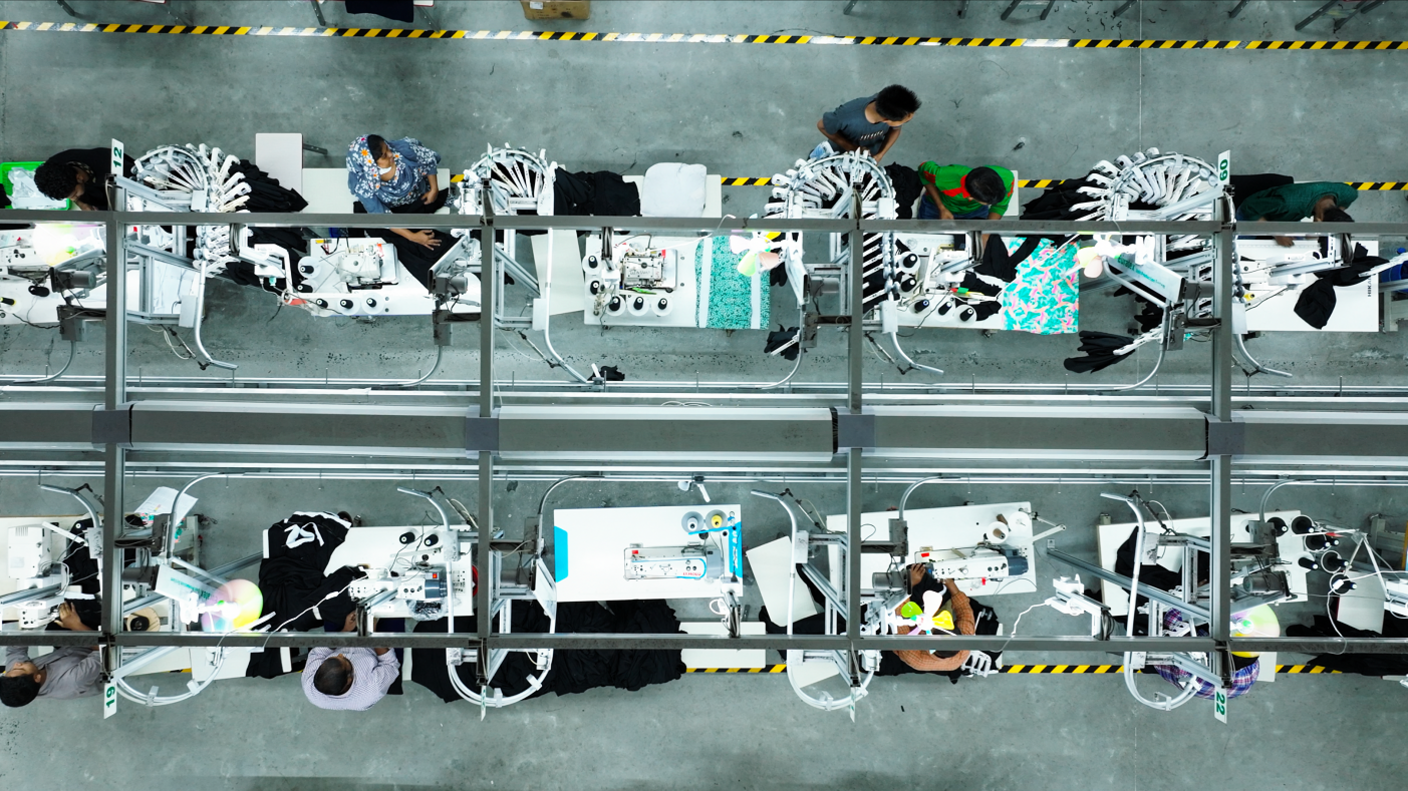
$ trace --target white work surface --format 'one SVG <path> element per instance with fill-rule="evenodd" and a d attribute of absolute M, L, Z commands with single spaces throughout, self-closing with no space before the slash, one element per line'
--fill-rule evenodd
<path fill-rule="evenodd" d="M 722 176 L 709 174 L 705 178 L 705 202 L 702 216 L 717 218 L 722 216 L 721 184 Z M 636 185 L 638 193 L 644 181 L 645 175 L 623 175 L 622 179 L 627 183 Z"/>
<path fill-rule="evenodd" d="M 786 626 L 788 609 L 787 594 L 788 581 L 791 574 L 793 553 L 790 536 L 786 536 L 747 550 L 745 556 L 771 621 L 777 626 Z M 799 575 L 792 578 L 792 605 L 794 622 L 814 615 L 820 611 L 808 588 Z"/>
<path fill-rule="evenodd" d="M 302 194 L 303 150 L 303 135 L 299 133 L 255 133 L 255 161 L 257 166 L 279 182 L 281 186 Z"/>
<path fill-rule="evenodd" d="M 687 668 L 763 668 L 766 664 L 766 649 L 683 649 L 682 660 Z M 727 634 L 727 627 L 718 620 L 706 622 L 681 622 L 681 630 L 688 634 L 719 635 Z M 742 635 L 752 636 L 765 634 L 765 626 L 762 622 L 753 621 L 740 623 Z"/>
<path fill-rule="evenodd" d="M 1288 532 L 1277 540 L 1281 559 L 1288 564 L 1280 568 L 1286 571 L 1291 592 L 1300 600 L 1307 598 L 1306 570 L 1295 561 L 1304 552 L 1303 536 Z M 1100 566 L 1113 572 L 1119 548 L 1129 536 L 1136 524 L 1131 522 L 1097 526 L 1097 548 Z M 1113 583 L 1102 581 L 1102 598 L 1113 616 L 1122 617 L 1127 613 L 1129 593 Z M 1210 520 L 1207 516 L 1163 521 L 1167 526 L 1177 532 L 1198 537 L 1208 537 L 1210 533 Z M 1242 542 L 1248 539 L 1246 523 L 1260 519 L 1258 514 L 1234 514 L 1231 520 L 1233 542 Z M 1173 571 L 1181 570 L 1183 551 L 1180 547 L 1164 547 L 1159 552 L 1158 564 Z M 1267 513 L 1267 518 L 1279 517 L 1288 524 L 1302 513 L 1298 511 L 1273 511 Z M 1146 519 L 1146 528 L 1152 527 L 1151 537 L 1159 531 L 1157 521 Z"/>
<path fill-rule="evenodd" d="M 303 213 L 353 214 L 353 204 L 356 200 L 347 186 L 347 169 L 343 168 L 305 168 L 302 172 L 302 181 L 304 189 L 301 194 L 308 204 Z M 450 170 L 440 167 L 437 172 L 438 187 L 442 192 L 450 187 Z M 449 206 L 439 209 L 436 214 L 449 214 Z M 414 225 L 408 221 L 407 225 Z"/>
<path fill-rule="evenodd" d="M 385 569 L 394 561 L 398 564 L 398 572 L 406 569 L 401 563 L 425 562 L 433 566 L 453 565 L 453 572 L 449 574 L 456 617 L 473 615 L 472 585 L 465 582 L 471 578 L 472 557 L 467 553 L 454 563 L 446 561 L 443 551 L 450 543 L 459 541 L 459 534 L 453 530 L 446 531 L 438 527 L 387 526 L 383 527 L 354 527 L 349 530 L 346 540 L 334 550 L 324 573 L 330 574 L 343 566 L 368 565 L 372 570 Z M 398 597 L 373 611 L 376 618 L 405 618 L 411 615 L 405 602 Z M 409 530 L 419 535 L 436 534 L 440 540 L 434 547 L 413 549 L 417 544 L 404 545 L 400 543 L 400 536 Z"/>
<path fill-rule="evenodd" d="M 547 280 L 546 263 L 549 259 L 549 236 L 552 244 L 551 288 L 549 306 L 550 316 L 581 311 L 587 306 L 585 279 L 582 263 L 582 255 L 576 231 L 555 229 L 543 234 L 531 236 L 531 240 L 537 277 L 540 284 Z"/>
<path fill-rule="evenodd" d="M 1317 330 L 1295 314 L 1294 308 L 1304 286 L 1275 293 L 1263 301 L 1254 299 L 1246 313 L 1247 331 L 1255 332 L 1305 331 L 1310 332 L 1378 332 L 1380 328 L 1380 306 L 1377 276 L 1372 276 L 1359 283 L 1335 288 L 1336 306 L 1325 327 Z M 1296 239 L 1293 247 L 1276 249 L 1308 253 L 1319 249 L 1318 239 Z M 1258 246 L 1276 246 L 1274 240 L 1239 239 L 1237 245 L 1239 252 Z M 1371 255 L 1377 255 L 1379 246 L 1376 240 L 1359 241 Z M 1250 288 L 1254 296 L 1259 290 L 1268 292 L 1277 287 L 1265 286 Z"/>
<path fill-rule="evenodd" d="M 1000 579 L 957 580 L 957 585 L 966 595 L 978 597 L 1002 594 L 1029 594 L 1038 591 L 1031 529 L 1017 524 L 1011 517 L 1019 510 L 1031 511 L 1030 502 L 1007 503 L 905 510 L 911 562 L 924 549 L 937 550 L 972 547 L 984 539 L 989 525 L 1001 514 L 1009 518 L 1010 537 L 1004 546 L 1021 550 L 1028 559 L 1027 573 Z M 898 516 L 898 511 L 862 513 L 862 540 L 889 541 L 889 520 Z M 884 554 L 864 553 L 862 557 L 862 587 L 869 590 L 872 573 L 889 569 L 890 557 Z M 833 532 L 846 532 L 848 524 L 847 515 L 827 515 L 826 528 Z M 829 548 L 833 583 L 839 583 L 840 555 L 838 548 Z"/>
<path fill-rule="evenodd" d="M 554 571 L 559 602 L 702 598 L 715 598 L 721 595 L 718 579 L 649 579 L 627 580 L 625 576 L 625 551 L 634 544 L 643 547 L 674 547 L 703 543 L 700 539 L 684 532 L 682 520 L 686 513 L 719 510 L 742 517 L 739 504 L 702 504 L 698 505 L 618 508 L 556 509 L 553 515 L 553 539 Z M 720 551 L 721 562 L 728 556 L 722 534 L 711 534 L 708 538 Z"/>

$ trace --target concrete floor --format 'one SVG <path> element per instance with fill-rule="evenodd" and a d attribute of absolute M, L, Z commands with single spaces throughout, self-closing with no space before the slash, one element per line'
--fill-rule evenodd
<path fill-rule="evenodd" d="M 571 168 L 641 172 L 656 160 L 700 161 L 724 176 L 771 175 L 815 143 L 814 120 L 833 105 L 896 80 L 911 85 L 926 103 L 894 152 L 906 164 L 930 158 L 1003 163 L 1030 177 L 1077 177 L 1094 162 L 1149 145 L 1208 158 L 1230 147 L 1237 170 L 1289 172 L 1302 179 L 1405 180 L 1403 112 L 1395 102 L 1408 81 L 1404 52 L 1147 52 L 1078 50 L 456 42 L 83 35 L 0 33 L 0 150 L 11 160 L 122 138 L 134 152 L 164 143 L 207 142 L 250 156 L 256 131 L 298 131 L 336 153 L 357 133 L 413 134 L 442 153 L 452 168 L 466 167 L 489 142 L 540 148 Z M 306 705 L 292 680 L 222 682 L 181 707 L 153 712 L 124 704 L 115 719 L 99 725 L 96 704 L 56 704 L 7 713 L 0 731 L 0 781 L 38 790 L 102 784 L 154 788 L 700 788 L 921 787 L 1096 789 L 1399 787 L 1387 734 L 1407 692 L 1385 682 L 1347 677 L 1286 677 L 1232 703 L 1229 726 L 1217 726 L 1204 703 L 1163 715 L 1137 707 L 1116 678 L 1012 676 L 957 684 L 910 678 L 877 682 L 856 719 L 808 710 L 779 678 L 693 677 L 633 694 L 604 690 L 492 712 L 482 725 L 469 705 L 443 707 L 418 686 L 362 715 L 333 716 Z M 1007 24 L 997 19 L 1004 2 L 976 0 L 966 21 L 952 17 L 956 4 L 862 0 L 851 17 L 835 2 L 594 3 L 592 21 L 547 25 L 524 22 L 515 2 L 439 3 L 432 24 L 460 29 L 1248 39 L 1332 38 L 1328 22 L 1291 30 L 1319 1 L 1251 2 L 1237 21 L 1224 18 L 1233 2 L 1149 2 L 1115 22 L 1116 1 L 1064 1 L 1044 24 L 1025 8 Z M 239 377 L 413 377 L 433 355 L 427 320 L 318 321 L 249 290 L 213 284 L 206 346 L 240 365 Z M 787 369 L 760 356 L 762 334 L 587 328 L 562 318 L 553 339 L 573 363 L 618 363 L 635 379 L 772 380 Z M 206 546 L 212 564 L 258 549 L 258 531 L 295 509 L 346 508 L 379 525 L 421 521 L 423 514 L 392 482 L 309 481 L 207 481 L 198 509 L 216 519 Z M 909 348 L 960 382 L 1062 382 L 1074 339 L 923 330 Z M 1408 351 L 1398 335 L 1290 334 L 1258 339 L 1252 350 L 1305 384 L 1405 385 Z M 956 482 L 917 491 L 913 507 L 1030 499 L 1045 517 L 1070 525 L 1056 545 L 1093 559 L 1095 519 L 1110 508 L 1094 486 L 970 486 Z M 1408 519 L 1408 500 L 1399 488 L 1282 489 L 1274 501 L 1351 527 L 1374 513 Z M 195 24 L 311 25 L 307 2 L 174 2 L 171 10 Z M 550 507 L 691 503 L 672 483 L 584 483 L 559 488 Z M 65 350 L 49 330 L 0 329 L 0 372 L 11 374 L 61 364 Z M 132 376 L 204 375 L 171 355 L 158 335 L 132 329 Z M 32 477 L 0 477 L 0 514 L 63 513 L 69 502 L 38 490 Z M 1344 28 L 1341 38 L 1408 39 L 1408 6 L 1391 2 Z M 533 512 L 546 482 L 497 485 L 496 517 L 511 533 Z M 94 21 L 170 23 L 166 9 L 139 3 L 69 1 Z M 827 333 L 799 376 L 806 381 L 844 380 L 845 336 Z M 1323 727 L 1334 711 L 1338 741 L 1358 748 L 1332 758 L 1280 748 Z M 499 362 L 505 378 L 552 378 L 515 338 L 502 339 Z M 1171 358 L 1160 381 L 1207 383 L 1208 355 L 1196 346 Z M 1353 213 L 1361 220 L 1408 221 L 1402 193 L 1363 195 Z M 1160 486 L 1152 492 L 1178 517 L 1207 513 L 1205 488 Z M 1126 301 L 1100 298 L 1084 303 L 1082 327 L 1123 331 Z M 1022 619 L 1021 634 L 1081 634 L 1086 624 L 1040 607 Z M 1050 577 L 1067 572 L 1038 557 L 1043 593 L 990 600 L 1006 623 L 1048 594 Z M 0 2 L 0 19 L 68 21 L 54 2 Z M 754 509 L 744 543 L 763 543 L 787 528 L 778 509 Z M 447 353 L 446 376 L 474 379 L 478 365 L 469 340 Z M 767 190 L 726 188 L 726 213 L 759 211 Z M 844 510 L 843 487 L 815 485 L 803 493 L 828 514 Z M 101 332 L 80 353 L 75 373 L 101 373 Z M 894 504 L 899 486 L 867 486 L 866 509 Z M 1140 373 L 1127 364 L 1109 370 L 1088 381 L 1132 382 Z M 715 500 L 748 501 L 742 485 L 710 485 Z M 446 490 L 473 508 L 474 483 L 445 481 Z M 331 25 L 375 24 L 328 4 Z M 1236 507 L 1255 509 L 1261 490 L 1233 487 Z M 871 382 L 898 378 L 872 357 L 865 370 Z M 133 480 L 129 498 L 165 481 Z M 1011 663 L 1050 659 L 1010 653 Z M 814 733 L 805 744 L 778 734 Z M 774 317 L 791 312 L 775 294 Z"/>

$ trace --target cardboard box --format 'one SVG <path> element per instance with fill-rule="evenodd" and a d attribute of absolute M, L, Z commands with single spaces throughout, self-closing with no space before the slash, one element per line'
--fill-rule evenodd
<path fill-rule="evenodd" d="M 585 20 L 590 17 L 590 0 L 521 0 L 525 18 L 529 20 L 543 20 L 566 19 Z"/>

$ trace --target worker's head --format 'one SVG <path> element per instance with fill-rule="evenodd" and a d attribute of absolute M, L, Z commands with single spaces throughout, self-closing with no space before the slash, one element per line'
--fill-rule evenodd
<path fill-rule="evenodd" d="M 1318 222 L 1354 222 L 1347 212 L 1339 206 L 1336 195 L 1332 193 L 1321 196 L 1314 205 L 1312 211 L 1312 220 Z"/>
<path fill-rule="evenodd" d="M 1354 222 L 1353 218 L 1343 209 L 1335 205 L 1324 210 L 1318 220 L 1325 222 Z"/>
<path fill-rule="evenodd" d="M 912 91 L 900 85 L 890 85 L 880 91 L 874 102 L 876 112 L 886 124 L 892 127 L 898 127 L 910 120 L 922 104 Z"/>
<path fill-rule="evenodd" d="M 380 167 L 388 167 L 391 163 L 391 153 L 384 138 L 378 135 L 368 135 L 366 138 L 367 146 L 367 150 Z"/>
<path fill-rule="evenodd" d="M 990 167 L 982 166 L 971 170 L 963 179 L 963 185 L 969 195 L 975 200 L 984 205 L 991 206 L 1001 201 L 1006 194 L 1006 186 L 998 173 Z"/>
<path fill-rule="evenodd" d="M 338 654 L 329 658 L 320 665 L 314 676 L 314 686 L 318 691 L 330 696 L 340 696 L 350 691 L 353 683 L 353 668 L 351 663 L 344 655 Z"/>
<path fill-rule="evenodd" d="M 16 663 L 0 677 L 0 703 L 8 707 L 19 707 L 27 705 L 36 698 L 46 677 L 46 672 L 28 660 Z"/>
<path fill-rule="evenodd" d="M 78 199 L 82 194 L 89 176 L 86 170 L 71 163 L 48 161 L 39 166 L 35 171 L 34 178 L 37 189 L 47 197 L 53 200 Z"/>

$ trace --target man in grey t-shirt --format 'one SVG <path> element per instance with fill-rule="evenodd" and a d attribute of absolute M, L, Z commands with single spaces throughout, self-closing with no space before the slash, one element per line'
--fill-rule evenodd
<path fill-rule="evenodd" d="M 900 127 L 911 119 L 921 104 L 913 92 L 899 85 L 891 85 L 874 95 L 849 101 L 826 113 L 818 123 L 817 128 L 837 150 L 845 152 L 863 148 L 869 151 L 875 160 L 880 161 L 898 139 L 901 132 Z"/>
<path fill-rule="evenodd" d="M 48 699 L 68 699 L 95 695 L 101 687 L 103 666 L 97 647 L 61 647 L 49 654 L 31 660 L 27 647 L 11 646 L 6 649 L 6 669 L 0 681 L 0 700 L 5 706 L 16 707 L 27 705 L 39 696 Z M 81 621 L 73 605 L 66 602 L 60 606 L 59 624 L 65 628 L 74 631 L 94 631 Z M 36 642 L 42 643 L 44 639 L 36 634 Z"/>

